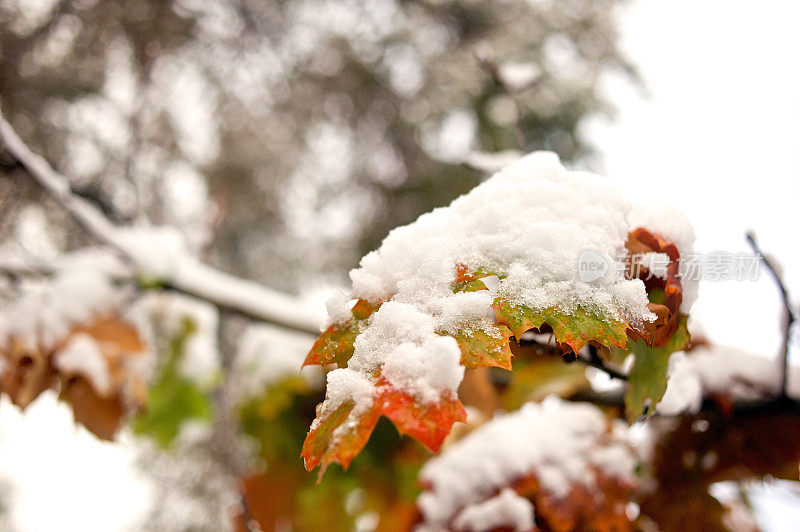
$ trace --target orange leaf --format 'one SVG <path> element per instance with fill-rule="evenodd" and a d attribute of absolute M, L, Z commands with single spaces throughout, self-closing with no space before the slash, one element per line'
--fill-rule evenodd
<path fill-rule="evenodd" d="M 466 412 L 462 404 L 457 397 L 448 395 L 441 397 L 439 401 L 432 403 L 420 403 L 414 398 L 406 393 L 387 386 L 378 398 L 382 405 L 382 413 L 392 421 L 400 433 L 407 434 L 419 441 L 433 452 L 438 452 L 443 441 L 456 421 L 464 422 L 466 418 Z"/>
<path fill-rule="evenodd" d="M 259 524 L 260 530 L 271 531 L 291 523 L 295 515 L 297 494 L 302 485 L 303 478 L 297 474 L 302 471 L 280 462 L 272 462 L 265 472 L 248 474 L 239 480 L 239 489 L 244 508 L 240 508 L 234 518 L 234 531 L 239 532 L 247 532 L 252 529 L 247 521 L 252 520 Z"/>
<path fill-rule="evenodd" d="M 383 415 L 390 419 L 401 433 L 410 435 L 436 453 L 455 422 L 466 420 L 466 410 L 456 397 L 447 395 L 432 403 L 423 403 L 404 391 L 379 383 L 368 407 L 357 406 L 353 400 L 346 400 L 334 409 L 326 412 L 325 402 L 318 406 L 316 419 L 304 442 L 302 453 L 306 469 L 310 471 L 320 464 L 320 480 L 329 464 L 336 462 L 346 468 L 367 442 L 379 418 Z"/>
<path fill-rule="evenodd" d="M 1 353 L 5 368 L 0 374 L 0 393 L 6 393 L 14 404 L 23 409 L 53 384 L 56 374 L 50 358 L 51 353 L 29 347 L 20 340 L 12 339 L 8 348 Z"/>

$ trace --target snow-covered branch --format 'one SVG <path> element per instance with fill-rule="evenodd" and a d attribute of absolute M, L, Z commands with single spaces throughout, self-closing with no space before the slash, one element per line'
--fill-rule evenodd
<path fill-rule="evenodd" d="M 256 319 L 315 335 L 319 332 L 320 320 L 299 301 L 292 297 L 270 289 L 250 280 L 245 280 L 215 269 L 201 262 L 182 250 L 171 246 L 162 250 L 138 243 L 131 233 L 131 229 L 114 225 L 94 204 L 72 192 L 67 178 L 58 172 L 41 156 L 33 152 L 18 135 L 4 116 L 0 113 L 0 140 L 7 151 L 26 169 L 28 173 L 73 219 L 96 242 L 121 256 L 130 268 L 129 275 L 155 276 L 159 282 L 168 288 L 205 300 L 220 307 Z M 163 268 L 164 254 L 168 255 L 169 267 Z M 160 255 L 157 259 L 158 265 L 153 264 L 154 255 Z"/>

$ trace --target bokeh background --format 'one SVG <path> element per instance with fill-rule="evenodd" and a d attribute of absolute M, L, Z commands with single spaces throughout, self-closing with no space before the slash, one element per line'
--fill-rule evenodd
<path fill-rule="evenodd" d="M 444 0 L 301 0 L 276 2 L 257 0 L 0 0 L 0 106 L 21 135 L 70 179 L 74 191 L 99 203 L 110 218 L 125 224 L 144 217 L 180 228 L 195 253 L 222 269 L 298 296 L 319 308 L 329 292 L 346 283 L 346 273 L 393 228 L 453 199 L 519 153 L 537 149 L 555 150 L 570 166 L 598 171 L 616 181 L 634 200 L 663 200 L 681 207 L 695 225 L 699 251 L 745 251 L 744 230 L 755 229 L 763 246 L 784 265 L 787 284 L 800 294 L 800 251 L 795 247 L 800 179 L 800 73 L 798 64 L 800 8 L 788 2 L 561 0 L 452 1 Z M 65 520 L 82 523 L 81 530 L 183 530 L 163 515 L 202 513 L 202 500 L 219 505 L 225 486 L 189 456 L 162 458 L 124 434 L 121 443 L 110 445 L 73 426 L 69 410 L 47 394 L 22 414 L 4 399 L 0 409 L 0 530 L 49 531 Z M 780 308 L 775 287 L 764 275 L 758 282 L 704 282 L 694 311 L 711 339 L 771 357 L 780 345 Z M 85 236 L 32 183 L 10 171 L 0 177 L 0 252 L 40 259 L 86 244 Z M 765 530 L 792 530 L 800 515 L 797 495 L 775 488 L 756 497 Z M 176 477 L 188 487 L 164 508 L 164 492 L 177 493 Z M 189 492 L 204 478 L 206 492 Z"/>

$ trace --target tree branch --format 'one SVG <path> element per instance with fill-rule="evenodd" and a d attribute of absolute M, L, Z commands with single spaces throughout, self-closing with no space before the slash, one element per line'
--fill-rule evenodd
<path fill-rule="evenodd" d="M 265 287 L 253 281 L 242 279 L 215 269 L 190 256 L 181 256 L 170 273 L 158 278 L 166 287 L 209 302 L 223 309 L 233 311 L 247 317 L 315 335 L 319 333 L 319 322 L 297 299 Z M 58 172 L 41 156 L 35 153 L 24 143 L 4 116 L 0 112 L 0 140 L 10 155 L 22 165 L 33 180 L 37 182 L 54 201 L 69 214 L 76 223 L 96 242 L 119 255 L 132 268 L 131 277 L 137 270 L 148 270 L 147 258 L 130 244 L 130 239 L 123 238 L 123 229 L 113 224 L 94 204 L 72 192 L 67 178 Z"/>
<path fill-rule="evenodd" d="M 760 259 L 768 269 L 776 283 L 780 292 L 782 298 L 784 314 L 783 325 L 783 334 L 784 338 L 779 359 L 781 364 L 780 383 L 780 392 L 779 396 L 783 398 L 787 397 L 788 364 L 791 336 L 791 328 L 796 319 L 787 290 L 784 284 L 779 270 L 763 252 L 757 242 L 755 234 L 751 231 L 746 234 L 746 238 L 755 253 L 759 255 Z"/>

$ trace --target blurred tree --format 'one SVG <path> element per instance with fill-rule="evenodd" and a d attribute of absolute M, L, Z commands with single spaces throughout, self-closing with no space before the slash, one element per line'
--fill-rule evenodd
<path fill-rule="evenodd" d="M 145 212 L 152 221 L 180 226 L 193 246 L 224 268 L 291 292 L 310 278 L 336 283 L 364 252 L 375 247 L 390 229 L 450 200 L 474 186 L 492 163 L 483 153 L 546 148 L 575 163 L 592 152 L 580 135 L 580 121 L 593 113 L 610 111 L 596 89 L 600 75 L 612 69 L 633 73 L 619 52 L 614 22 L 619 0 L 524 1 L 362 0 L 267 2 L 256 0 L 36 0 L 1 0 L 0 5 L 0 92 L 5 112 L 25 138 L 69 176 L 76 191 L 97 201 L 115 218 L 130 220 Z M 67 231 L 53 237 L 59 248 L 79 237 Z M 15 216 L 44 217 L 17 201 Z M 31 190 L 14 190 L 18 198 L 31 197 Z"/>

